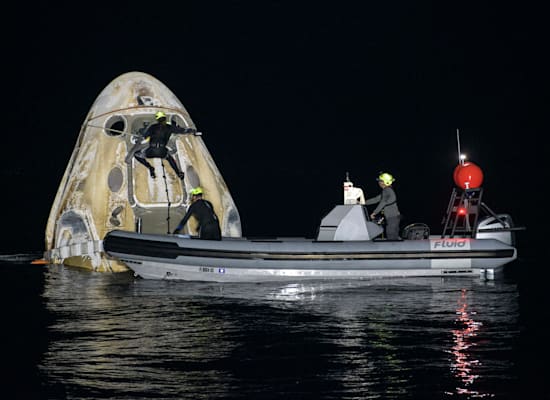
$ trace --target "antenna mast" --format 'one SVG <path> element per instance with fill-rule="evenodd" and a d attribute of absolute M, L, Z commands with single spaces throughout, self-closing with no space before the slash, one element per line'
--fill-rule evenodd
<path fill-rule="evenodd" d="M 459 164 L 464 165 L 464 159 L 461 154 L 460 143 L 460 137 L 459 130 L 457 127 L 456 132 L 457 144 L 458 154 L 458 158 Z"/>

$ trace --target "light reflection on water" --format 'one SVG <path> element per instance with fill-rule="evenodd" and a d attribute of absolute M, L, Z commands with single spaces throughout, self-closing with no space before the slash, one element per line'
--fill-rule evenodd
<path fill-rule="evenodd" d="M 473 385 L 475 380 L 479 377 L 474 371 L 479 364 L 479 360 L 473 359 L 470 353 L 470 347 L 476 345 L 475 339 L 477 335 L 477 331 L 482 327 L 482 323 L 474 321 L 472 317 L 475 316 L 475 312 L 468 311 L 467 292 L 464 288 L 458 301 L 457 318 L 458 329 L 452 329 L 454 345 L 452 347 L 452 353 L 455 358 L 453 363 L 451 364 L 452 370 L 462 383 L 462 386 L 456 388 L 456 394 L 466 394 L 472 397 L 485 397 L 485 395 L 470 389 Z"/>
<path fill-rule="evenodd" d="M 281 398 L 309 398 L 306 394 L 318 393 L 314 398 L 386 399 L 495 397 L 507 391 L 502 382 L 512 371 L 511 350 L 516 331 L 518 307 L 516 285 L 503 282 L 485 282 L 475 279 L 406 279 L 288 284 L 231 284 L 153 281 L 134 279 L 131 274 L 99 274 L 52 265 L 47 274 L 43 297 L 52 320 L 49 330 L 49 346 L 40 366 L 41 375 L 52 391 L 61 391 L 69 398 Z"/>

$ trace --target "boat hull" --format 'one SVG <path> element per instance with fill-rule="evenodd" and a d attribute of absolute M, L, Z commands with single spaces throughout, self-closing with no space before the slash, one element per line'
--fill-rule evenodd
<path fill-rule="evenodd" d="M 140 277 L 150 279 L 229 282 L 294 281 L 308 280 L 427 276 L 479 276 L 491 278 L 505 265 L 516 258 L 516 249 L 495 239 L 448 238 L 433 238 L 422 240 L 384 241 L 320 241 L 305 239 L 265 239 L 225 238 L 221 241 L 210 241 L 176 235 L 155 235 L 121 231 L 112 231 L 106 235 L 103 245 L 106 254 L 124 263 Z"/>

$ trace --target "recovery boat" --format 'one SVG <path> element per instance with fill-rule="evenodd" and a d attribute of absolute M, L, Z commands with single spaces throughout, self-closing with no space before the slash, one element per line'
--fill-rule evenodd
<path fill-rule="evenodd" d="M 508 214 L 496 214 L 481 201 L 483 191 L 481 187 L 470 187 L 453 190 L 444 220 L 443 232 L 439 235 L 431 235 L 427 225 L 420 223 L 412 224 L 404 228 L 400 240 L 386 240 L 383 236 L 383 228 L 369 218 L 361 191 L 347 180 L 344 184 L 344 204 L 336 205 L 321 221 L 315 239 L 299 238 L 265 238 L 223 237 L 221 241 L 201 240 L 193 235 L 147 234 L 115 229 L 106 235 L 103 244 L 105 254 L 119 260 L 133 270 L 137 276 L 148 279 L 238 282 L 288 281 L 381 278 L 386 277 L 419 277 L 474 276 L 491 279 L 507 264 L 517 258 L 514 236 L 517 228 Z"/>

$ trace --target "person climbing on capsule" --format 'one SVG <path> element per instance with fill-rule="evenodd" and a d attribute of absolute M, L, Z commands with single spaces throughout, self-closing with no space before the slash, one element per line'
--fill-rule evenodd
<path fill-rule="evenodd" d="M 175 160 L 168 151 L 167 144 L 172 134 L 183 134 L 196 133 L 196 129 L 192 128 L 185 128 L 173 125 L 167 121 L 167 117 L 164 112 L 160 111 L 155 114 L 155 118 L 157 122 L 149 126 L 144 134 L 144 138 L 149 141 L 149 146 L 135 153 L 134 156 L 136 160 L 149 169 L 151 178 L 155 178 L 156 176 L 154 167 L 145 158 L 159 158 L 167 160 L 179 178 L 183 180 L 185 175 L 179 168 Z"/>
<path fill-rule="evenodd" d="M 397 198 L 392 185 L 395 179 L 392 175 L 386 172 L 384 172 L 379 174 L 377 180 L 379 185 L 382 190 L 380 194 L 365 201 L 365 205 L 370 205 L 378 203 L 377 207 L 373 211 L 370 216 L 372 220 L 376 219 L 377 215 L 382 214 L 386 222 L 385 227 L 386 238 L 389 240 L 400 240 L 399 231 L 400 218 L 401 218 L 399 209 L 397 203 Z"/>
<path fill-rule="evenodd" d="M 199 238 L 209 240 L 221 240 L 221 232 L 218 218 L 210 201 L 203 199 L 203 191 L 201 187 L 196 187 L 191 190 L 192 199 L 191 200 L 191 204 L 183 218 L 173 232 L 173 234 L 177 234 L 181 231 L 192 215 L 198 220 L 199 226 Z"/>

